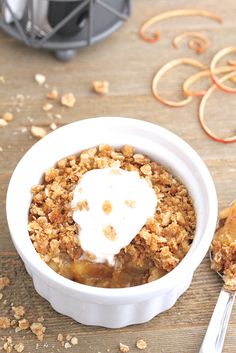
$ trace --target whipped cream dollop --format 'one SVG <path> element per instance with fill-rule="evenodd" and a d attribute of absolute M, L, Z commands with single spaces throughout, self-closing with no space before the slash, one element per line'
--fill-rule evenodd
<path fill-rule="evenodd" d="M 81 247 L 86 252 L 92 255 L 91 257 L 94 262 L 107 262 L 114 266 L 114 256 L 119 253 L 121 249 L 129 244 L 145 224 L 148 218 L 154 217 L 157 204 L 157 199 L 156 194 L 152 187 L 147 180 L 141 177 L 137 171 L 127 171 L 117 167 L 108 167 L 103 169 L 94 169 L 87 172 L 83 175 L 74 190 L 72 204 L 74 221 L 79 225 L 79 233 L 78 235 Z"/>

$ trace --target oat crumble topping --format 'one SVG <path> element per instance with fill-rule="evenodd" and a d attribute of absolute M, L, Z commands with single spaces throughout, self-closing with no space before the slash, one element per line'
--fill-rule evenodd
<path fill-rule="evenodd" d="M 9 112 L 5 112 L 4 114 L 3 112 L 2 118 L 7 122 L 9 122 L 13 120 L 14 118 L 13 114 Z"/>
<path fill-rule="evenodd" d="M 64 341 L 63 340 L 63 336 L 60 332 L 57 337 L 57 340 L 60 342 Z"/>
<path fill-rule="evenodd" d="M 129 352 L 130 348 L 129 350 L 129 346 L 126 345 L 121 343 L 120 342 L 119 347 L 120 352 L 125 353 Z"/>
<path fill-rule="evenodd" d="M 71 340 L 72 336 L 69 334 L 66 335 L 66 340 L 69 341 Z"/>
<path fill-rule="evenodd" d="M 62 105 L 70 108 L 74 107 L 75 103 L 76 103 L 76 99 L 74 95 L 71 93 L 66 93 L 68 94 L 64 94 L 61 98 L 61 103 Z"/>
<path fill-rule="evenodd" d="M 107 200 L 105 200 L 102 207 L 105 214 L 110 214 L 112 211 L 112 205 L 111 201 Z"/>
<path fill-rule="evenodd" d="M 53 89 L 53 90 L 47 93 L 47 98 L 53 100 L 57 100 L 59 96 L 59 94 L 57 90 L 55 89 Z"/>
<path fill-rule="evenodd" d="M 104 81 L 94 81 L 92 85 L 93 85 L 93 88 L 94 92 L 95 92 L 102 95 L 107 94 L 109 91 L 109 83 L 110 82 L 102 80 Z"/>
<path fill-rule="evenodd" d="M 39 85 L 43 85 L 45 83 L 46 79 L 46 77 L 44 75 L 40 74 L 35 74 L 35 80 Z"/>
<path fill-rule="evenodd" d="M 112 241 L 115 241 L 117 236 L 116 233 L 116 232 L 113 226 L 107 225 L 109 226 L 107 226 L 103 229 L 104 235 L 105 233 L 106 238 Z"/>
<path fill-rule="evenodd" d="M 42 323 L 35 322 L 30 325 L 30 327 L 31 331 L 35 334 L 38 339 L 38 340 L 42 341 L 44 336 L 45 330 L 46 332 L 46 327 L 43 326 Z"/>
<path fill-rule="evenodd" d="M 140 339 L 136 342 L 136 347 L 140 350 L 142 350 L 146 349 L 147 345 L 146 341 L 142 340 L 144 339 Z"/>
<path fill-rule="evenodd" d="M 11 324 L 11 322 L 9 318 L 7 317 L 0 317 L 0 329 L 3 329 L 10 328 Z"/>
<path fill-rule="evenodd" d="M 79 204 L 76 205 L 76 209 L 80 210 L 81 211 L 87 211 L 89 210 L 89 206 L 87 200 L 83 200 L 77 203 Z"/>
<path fill-rule="evenodd" d="M 6 338 L 4 343 L 3 348 L 4 349 L 6 353 L 11 353 L 13 348 L 12 337 L 11 338 L 10 336 Z"/>
<path fill-rule="evenodd" d="M 26 319 L 21 319 L 21 321 L 20 319 L 18 323 L 20 330 L 25 330 L 29 328 L 30 324 L 28 320 Z"/>
<path fill-rule="evenodd" d="M 134 147 L 127 145 L 115 149 L 105 143 L 96 147 L 85 150 L 79 154 L 70 156 L 62 159 L 53 167 L 45 171 L 44 178 L 41 184 L 32 187 L 32 202 L 30 207 L 28 229 L 33 245 L 43 260 L 53 269 L 60 274 L 68 278 L 88 285 L 104 287 L 120 287 L 133 286 L 149 282 L 159 278 L 176 267 L 189 250 L 194 236 L 196 221 L 195 213 L 192 201 L 185 186 L 179 181 L 161 165 L 153 161 L 149 157 L 135 151 Z M 157 196 L 158 204 L 155 216 L 149 219 L 130 244 L 121 250 L 116 256 L 116 264 L 113 268 L 107 264 L 92 263 L 86 255 L 84 260 L 79 259 L 83 253 L 78 238 L 79 227 L 72 218 L 73 212 L 71 205 L 74 189 L 84 173 L 93 169 L 98 169 L 117 166 L 128 171 L 137 171 L 141 177 L 145 178 L 153 188 Z M 109 200 L 105 200 L 103 207 L 104 212 L 110 212 Z M 106 234 L 110 237 L 115 238 L 115 230 L 106 229 Z M 127 200 L 129 207 L 134 207 L 132 200 Z M 86 202 L 83 206 L 87 207 Z"/>
<path fill-rule="evenodd" d="M 10 284 L 10 281 L 8 277 L 0 277 L 0 290 L 5 288 L 6 287 Z"/>
<path fill-rule="evenodd" d="M 119 346 L 120 352 L 125 353 L 129 352 L 129 346 L 125 345 L 127 344 L 120 343 Z"/>
<path fill-rule="evenodd" d="M 52 111 L 53 105 L 54 104 L 48 103 L 47 103 L 43 105 L 42 109 L 46 112 L 50 111 L 51 109 Z"/>
<path fill-rule="evenodd" d="M 38 126 L 31 126 L 31 133 L 34 137 L 38 138 L 42 138 L 46 136 L 47 135 L 47 131 L 43 128 Z"/>
<path fill-rule="evenodd" d="M 23 306 L 16 306 L 18 307 L 12 306 L 12 310 L 15 318 L 18 319 L 19 319 L 24 316 L 25 312 L 25 310 Z"/>
<path fill-rule="evenodd" d="M 6 83 L 5 78 L 4 76 L 0 76 L 0 82 L 1 84 L 5 84 Z"/>
<path fill-rule="evenodd" d="M 23 352 L 24 348 L 25 348 L 23 343 L 19 343 L 14 345 L 14 349 L 19 353 Z"/>
<path fill-rule="evenodd" d="M 77 345 L 78 343 L 78 338 L 76 337 L 72 337 L 70 341 L 72 345 Z"/>
<path fill-rule="evenodd" d="M 2 118 L 0 118 L 0 128 L 5 127 L 7 126 L 8 122 Z"/>
<path fill-rule="evenodd" d="M 136 201 L 134 200 L 126 200 L 125 203 L 128 207 L 133 208 L 137 207 L 136 206 Z"/>
<path fill-rule="evenodd" d="M 57 129 L 57 127 L 56 123 L 52 122 L 50 125 L 50 129 L 53 131 Z"/>

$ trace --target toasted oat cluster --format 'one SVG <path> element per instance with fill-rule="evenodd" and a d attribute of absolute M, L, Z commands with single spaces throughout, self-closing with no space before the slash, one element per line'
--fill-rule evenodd
<path fill-rule="evenodd" d="M 35 248 L 43 260 L 53 269 L 60 274 L 72 280 L 92 286 L 112 288 L 128 287 L 143 284 L 159 278 L 176 267 L 189 250 L 194 236 L 196 221 L 195 213 L 192 201 L 185 186 L 179 181 L 161 165 L 153 161 L 149 157 L 135 151 L 134 147 L 126 145 L 118 149 L 104 144 L 81 152 L 77 155 L 70 156 L 57 162 L 56 166 L 45 171 L 41 185 L 32 186 L 32 202 L 30 206 L 28 228 L 31 239 Z M 129 245 L 122 249 L 115 257 L 115 265 L 111 266 L 105 263 L 97 263 L 83 253 L 78 239 L 79 227 L 73 220 L 71 204 L 74 189 L 83 174 L 92 169 L 97 169 L 116 166 L 129 171 L 136 171 L 151 184 L 157 196 L 158 204 L 154 218 L 149 219 Z M 104 212 L 111 212 L 112 205 L 105 201 L 104 205 Z M 131 199 L 129 207 L 134 207 Z"/>
<path fill-rule="evenodd" d="M 232 206 L 225 209 L 220 213 L 220 218 L 219 227 L 215 234 L 214 238 L 211 245 L 212 257 L 212 269 L 219 272 L 223 274 L 223 278 L 225 283 L 224 287 L 228 290 L 236 290 L 236 201 Z"/>

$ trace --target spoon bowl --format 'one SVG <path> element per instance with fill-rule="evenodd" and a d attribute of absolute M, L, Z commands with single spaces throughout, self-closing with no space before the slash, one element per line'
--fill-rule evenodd
<path fill-rule="evenodd" d="M 215 307 L 209 324 L 199 353 L 221 353 L 223 348 L 224 342 L 225 337 L 229 321 L 236 295 L 236 291 L 226 289 L 224 285 L 221 290 Z M 211 263 L 213 262 L 212 251 L 210 248 L 209 255 Z M 215 271 L 220 277 L 224 281 L 223 274 L 219 271 Z M 229 205 L 230 208 L 236 200 L 233 200 Z M 220 222 L 220 218 L 218 218 L 217 227 L 218 229 Z"/>

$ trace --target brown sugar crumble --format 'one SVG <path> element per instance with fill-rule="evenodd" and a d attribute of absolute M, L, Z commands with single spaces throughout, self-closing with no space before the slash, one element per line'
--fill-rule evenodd
<path fill-rule="evenodd" d="M 23 343 L 18 343 L 14 345 L 14 349 L 19 353 L 23 352 L 24 348 L 25 348 Z"/>
<path fill-rule="evenodd" d="M 70 341 L 72 345 L 77 345 L 78 343 L 78 338 L 76 337 L 72 337 Z"/>
<path fill-rule="evenodd" d="M 140 339 L 136 342 L 136 347 L 140 350 L 142 350 L 146 349 L 147 345 L 146 341 L 142 340 L 144 339 Z"/>
<path fill-rule="evenodd" d="M 2 118 L 0 118 L 0 128 L 5 127 L 7 126 L 8 122 Z"/>
<path fill-rule="evenodd" d="M 31 328 L 32 333 L 34 333 L 38 339 L 38 340 L 43 341 L 45 330 L 46 332 L 46 327 L 43 326 L 42 323 L 35 322 L 30 325 L 30 330 Z"/>
<path fill-rule="evenodd" d="M 47 93 L 47 98 L 53 100 L 57 100 L 59 98 L 59 94 L 57 90 L 55 89 L 53 89 L 53 90 Z"/>
<path fill-rule="evenodd" d="M 16 352 L 21 353 L 26 351 L 28 352 L 27 342 L 26 338 L 30 331 L 23 332 L 20 340 L 18 337 L 18 332 L 24 330 L 28 330 L 30 327 L 31 332 L 35 335 L 35 341 L 38 340 L 43 343 L 36 343 L 35 348 L 36 352 L 41 346 L 51 351 L 55 351 L 60 352 L 61 350 L 56 347 L 54 339 L 53 344 L 49 343 L 45 340 L 45 335 L 46 327 L 41 323 L 45 321 L 43 316 L 38 317 L 37 320 L 30 325 L 30 321 L 25 318 L 18 319 L 25 314 L 25 309 L 23 305 L 15 306 L 12 302 L 9 306 L 11 310 L 11 315 L 17 316 L 17 318 L 12 320 L 11 318 L 5 317 L 0 317 L 0 329 L 7 329 L 5 335 L 1 337 L 0 342 L 0 351 L 8 353 Z M 58 333 L 56 339 L 60 344 L 63 350 L 72 349 L 79 344 L 79 338 L 72 334 L 66 334 Z M 119 352 L 124 353 L 131 351 L 128 345 L 121 343 L 119 345 Z M 140 347 L 144 347 L 142 340 L 138 340 L 141 342 L 135 346 L 141 349 L 145 349 Z M 12 329 L 14 329 L 14 335 L 10 336 L 9 333 L 12 333 Z M 107 348 L 105 351 L 110 352 L 110 348 Z"/>
<path fill-rule="evenodd" d="M 0 82 L 1 84 L 5 84 L 6 82 L 5 77 L 4 76 L 0 76 Z"/>
<path fill-rule="evenodd" d="M 94 81 L 92 85 L 93 87 L 94 92 L 95 92 L 102 95 L 107 94 L 109 91 L 109 83 L 110 82 L 102 80 L 104 81 Z"/>
<path fill-rule="evenodd" d="M 31 133 L 34 137 L 38 138 L 42 138 L 46 136 L 47 135 L 47 131 L 43 128 L 38 126 L 32 126 L 31 129 Z"/>
<path fill-rule="evenodd" d="M 64 339 L 64 337 L 60 332 L 57 337 L 57 342 L 58 340 L 61 344 L 63 348 L 64 347 L 66 349 L 71 348 L 73 346 L 78 345 L 79 341 L 77 337 L 73 336 L 72 336 L 69 334 L 66 335 Z"/>
<path fill-rule="evenodd" d="M 50 111 L 53 107 L 53 104 L 49 103 L 47 103 L 43 105 L 42 109 L 46 112 Z"/>
<path fill-rule="evenodd" d="M 10 281 L 8 277 L 0 277 L 0 290 L 4 289 L 6 287 L 10 284 Z"/>
<path fill-rule="evenodd" d="M 53 270 L 69 279 L 92 286 L 116 288 L 134 286 L 156 280 L 175 268 L 188 252 L 194 237 L 196 222 L 195 212 L 192 201 L 185 186 L 160 164 L 152 160 L 147 156 L 137 152 L 132 146 L 126 145 L 120 148 L 114 148 L 107 144 L 103 144 L 59 160 L 55 166 L 45 171 L 42 183 L 32 187 L 32 201 L 30 206 L 28 228 L 29 234 L 35 248 L 41 257 Z M 73 221 L 73 210 L 71 204 L 73 197 L 73 192 L 83 174 L 92 169 L 98 169 L 117 166 L 128 171 L 137 171 L 141 177 L 146 179 L 155 191 L 158 201 L 156 212 L 153 218 L 149 218 L 146 223 L 132 241 L 115 256 L 115 265 L 111 266 L 106 263 L 97 263 L 81 249 L 78 237 L 79 225 Z M 112 207 L 107 201 L 101 206 L 106 214 Z M 115 232 L 111 229 L 105 231 L 108 237 L 115 238 Z M 132 200 L 127 200 L 127 206 L 136 207 Z"/>
<path fill-rule="evenodd" d="M 64 341 L 63 340 L 63 336 L 60 332 L 57 337 L 57 340 L 60 342 Z"/>
<path fill-rule="evenodd" d="M 80 210 L 81 211 L 87 211 L 89 210 L 89 206 L 87 200 L 83 200 L 77 203 L 79 204 L 76 205 L 76 209 Z"/>
<path fill-rule="evenodd" d="M 57 126 L 55 122 L 52 122 L 49 126 L 52 131 L 56 130 L 57 128 Z"/>
<path fill-rule="evenodd" d="M 71 93 L 66 93 L 68 94 L 64 94 L 61 98 L 61 103 L 62 105 L 70 108 L 74 107 L 74 106 L 76 102 L 75 96 Z"/>
<path fill-rule="evenodd" d="M 104 235 L 105 233 L 106 238 L 112 241 L 115 241 L 117 237 L 116 232 L 113 226 L 107 225 L 109 226 L 107 226 L 103 229 Z"/>
<path fill-rule="evenodd" d="M 13 114 L 9 112 L 5 112 L 4 114 L 3 112 L 2 118 L 7 122 L 9 122 L 13 120 L 14 118 Z"/>
<path fill-rule="evenodd" d="M 0 317 L 0 329 L 3 329 L 10 328 L 11 324 L 11 322 L 9 318 L 7 317 Z"/>
<path fill-rule="evenodd" d="M 18 319 L 22 318 L 24 316 L 25 312 L 25 308 L 22 306 L 16 306 L 18 307 L 12 306 L 12 310 L 15 318 Z"/>
<path fill-rule="evenodd" d="M 12 337 L 10 336 L 8 337 L 6 337 L 4 341 L 3 348 L 3 350 L 7 353 L 11 353 L 13 348 Z"/>
<path fill-rule="evenodd" d="M 46 81 L 46 77 L 42 74 L 38 73 L 39 74 L 35 74 L 35 80 L 39 85 L 43 85 Z"/>
<path fill-rule="evenodd" d="M 120 342 L 119 347 L 120 352 L 125 353 L 129 352 L 130 348 L 129 350 L 129 346 L 126 345 L 121 343 Z"/>
<path fill-rule="evenodd" d="M 18 325 L 20 326 L 18 326 L 20 330 L 25 330 L 29 328 L 30 324 L 28 320 L 26 319 L 21 319 L 20 321 L 19 319 Z"/>
<path fill-rule="evenodd" d="M 129 207 L 131 208 L 135 208 L 136 206 L 136 201 L 134 200 L 125 200 L 125 204 Z"/>
<path fill-rule="evenodd" d="M 216 232 L 213 240 L 211 245 L 211 249 L 212 259 L 211 268 L 216 271 L 222 273 L 224 282 L 224 286 L 226 290 L 232 291 L 236 291 L 236 264 L 235 262 L 236 254 L 236 203 L 235 201 L 231 206 L 225 209 L 220 212 L 219 226 Z"/>
<path fill-rule="evenodd" d="M 107 200 L 105 200 L 102 206 L 102 208 L 105 214 L 110 214 L 112 211 L 112 205 L 111 201 Z"/>

